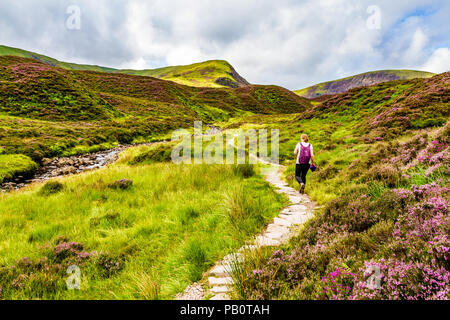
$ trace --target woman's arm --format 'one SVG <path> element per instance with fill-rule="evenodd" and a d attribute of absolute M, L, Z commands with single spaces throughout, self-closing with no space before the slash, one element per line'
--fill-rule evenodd
<path fill-rule="evenodd" d="M 294 151 L 294 155 L 297 156 L 298 152 L 298 145 L 297 143 L 295 150 Z"/>

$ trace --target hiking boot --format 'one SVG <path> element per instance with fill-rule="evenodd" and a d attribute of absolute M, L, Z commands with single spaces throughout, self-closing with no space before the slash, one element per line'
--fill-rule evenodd
<path fill-rule="evenodd" d="M 299 190 L 301 194 L 304 194 L 305 186 L 304 182 L 303 184 L 302 182 L 300 185 L 300 190 Z"/>

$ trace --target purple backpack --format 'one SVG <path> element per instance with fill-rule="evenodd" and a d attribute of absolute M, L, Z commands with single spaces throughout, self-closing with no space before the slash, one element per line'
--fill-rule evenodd
<path fill-rule="evenodd" d="M 300 147 L 299 163 L 302 164 L 307 164 L 310 162 L 311 156 L 311 144 L 308 145 L 308 147 L 304 147 L 301 142 L 300 144 L 301 148 Z"/>

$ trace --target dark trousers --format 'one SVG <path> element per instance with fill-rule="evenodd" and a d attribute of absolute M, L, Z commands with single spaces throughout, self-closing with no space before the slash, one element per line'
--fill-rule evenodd
<path fill-rule="evenodd" d="M 304 183 L 306 184 L 306 176 L 310 167 L 310 165 L 308 164 L 296 164 L 295 175 L 295 177 L 296 179 L 299 184 Z"/>

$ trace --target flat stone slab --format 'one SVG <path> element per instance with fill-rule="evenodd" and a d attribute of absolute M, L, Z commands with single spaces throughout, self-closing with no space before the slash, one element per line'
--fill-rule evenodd
<path fill-rule="evenodd" d="M 229 275 L 229 273 L 230 269 L 225 267 L 224 265 L 217 265 L 212 269 L 210 270 L 209 274 L 214 275 L 218 277 L 230 276 Z"/>
<path fill-rule="evenodd" d="M 262 235 L 265 237 L 276 240 L 281 241 L 281 239 L 288 233 L 276 232 L 269 232 Z"/>
<path fill-rule="evenodd" d="M 291 221 L 277 217 L 275 218 L 274 219 L 274 224 L 278 225 L 283 226 L 289 227 L 292 226 L 293 223 Z"/>
<path fill-rule="evenodd" d="M 307 210 L 302 210 L 294 211 L 284 210 L 280 213 L 284 215 L 305 215 L 307 214 Z"/>
<path fill-rule="evenodd" d="M 279 217 L 289 221 L 293 223 L 294 224 L 302 224 L 308 220 L 308 217 L 304 215 L 290 215 L 280 214 Z"/>
<path fill-rule="evenodd" d="M 213 286 L 210 291 L 214 293 L 227 293 L 231 291 L 227 286 Z"/>
<path fill-rule="evenodd" d="M 299 216 L 306 215 L 307 213 L 307 211 L 285 211 L 287 212 L 282 212 L 283 215 L 294 216 Z"/>
<path fill-rule="evenodd" d="M 303 202 L 303 198 L 300 196 L 289 196 L 289 199 L 291 203 L 296 204 Z"/>
<path fill-rule="evenodd" d="M 221 286 L 232 285 L 233 283 L 233 279 L 230 277 L 218 277 L 220 278 L 214 277 L 210 277 L 209 276 L 208 281 L 211 286 Z"/>
<path fill-rule="evenodd" d="M 278 191 L 288 192 L 286 193 L 295 192 L 298 194 L 298 191 L 297 193 L 295 189 L 294 191 L 294 189 L 287 186 L 282 186 L 284 187 L 280 187 L 279 186 Z"/>
<path fill-rule="evenodd" d="M 284 209 L 282 212 L 283 214 L 283 211 L 305 211 L 309 209 L 304 205 L 302 204 L 294 204 L 296 205 L 292 205 Z"/>
<path fill-rule="evenodd" d="M 231 299 L 228 294 L 224 293 L 219 293 L 210 298 L 210 300 L 231 300 Z"/>
<path fill-rule="evenodd" d="M 255 241 L 255 244 L 259 246 L 277 246 L 281 244 L 281 242 L 277 240 L 273 239 L 263 236 L 258 236 Z"/>
<path fill-rule="evenodd" d="M 273 223 L 274 224 L 271 224 L 267 227 L 266 232 L 271 233 L 269 232 L 273 232 L 288 233 L 289 232 L 289 228 L 286 226 L 281 225 Z"/>
<path fill-rule="evenodd" d="M 205 295 L 203 287 L 197 283 L 194 283 L 186 288 L 184 292 L 182 293 L 177 294 L 175 297 L 176 300 L 203 300 Z"/>

